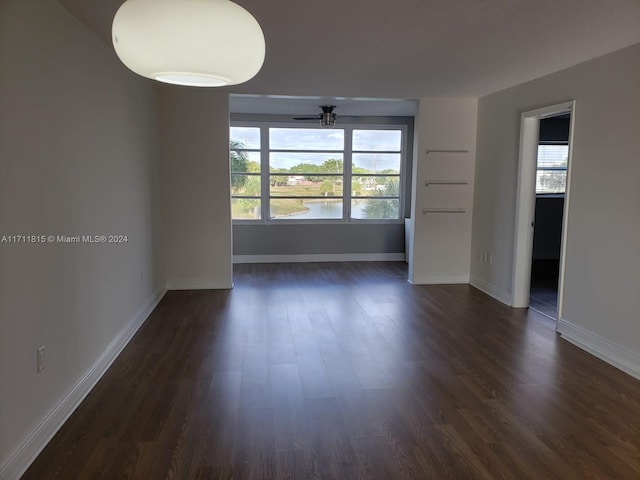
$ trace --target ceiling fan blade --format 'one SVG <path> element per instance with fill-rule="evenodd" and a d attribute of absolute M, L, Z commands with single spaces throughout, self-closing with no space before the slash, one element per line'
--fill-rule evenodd
<path fill-rule="evenodd" d="M 315 116 L 311 117 L 291 117 L 295 120 L 318 120 L 322 117 L 318 116 Z"/>

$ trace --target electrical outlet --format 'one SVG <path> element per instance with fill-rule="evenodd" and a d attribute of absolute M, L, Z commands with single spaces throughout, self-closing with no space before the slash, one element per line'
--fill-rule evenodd
<path fill-rule="evenodd" d="M 37 371 L 38 373 L 45 369 L 45 346 L 43 346 L 37 349 Z"/>

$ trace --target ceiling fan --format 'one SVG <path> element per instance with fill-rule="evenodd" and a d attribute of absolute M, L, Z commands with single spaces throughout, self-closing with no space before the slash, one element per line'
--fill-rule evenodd
<path fill-rule="evenodd" d="M 334 126 L 336 122 L 337 115 L 332 111 L 337 107 L 334 105 L 323 105 L 318 107 L 322 110 L 322 113 L 314 116 L 298 117 L 293 117 L 294 120 L 319 120 L 322 127 L 326 127 L 330 128 Z"/>

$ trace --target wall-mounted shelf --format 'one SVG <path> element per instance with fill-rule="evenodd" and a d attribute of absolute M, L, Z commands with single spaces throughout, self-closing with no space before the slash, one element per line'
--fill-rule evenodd
<path fill-rule="evenodd" d="M 469 153 L 469 150 L 443 150 L 430 149 L 426 150 L 426 152 L 427 155 L 433 153 Z"/>
<path fill-rule="evenodd" d="M 425 186 L 427 187 L 431 185 L 468 185 L 468 181 L 454 180 L 426 180 L 425 182 Z"/>
<path fill-rule="evenodd" d="M 466 213 L 466 209 L 462 208 L 423 208 L 422 213 L 425 214 L 462 214 Z"/>

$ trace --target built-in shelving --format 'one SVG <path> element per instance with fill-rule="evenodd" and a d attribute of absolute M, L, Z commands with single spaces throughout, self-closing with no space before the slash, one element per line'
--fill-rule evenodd
<path fill-rule="evenodd" d="M 468 185 L 468 181 L 458 180 L 426 180 L 425 182 L 425 186 L 428 187 L 434 185 Z"/>
<path fill-rule="evenodd" d="M 466 213 L 466 209 L 462 208 L 423 208 L 423 211 L 422 209 L 423 214 L 462 214 Z"/>

